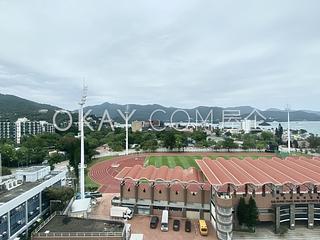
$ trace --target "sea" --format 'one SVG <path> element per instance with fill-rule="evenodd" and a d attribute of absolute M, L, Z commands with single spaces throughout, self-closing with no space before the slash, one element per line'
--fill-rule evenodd
<path fill-rule="evenodd" d="M 320 135 L 320 121 L 294 121 L 290 122 L 290 129 L 297 130 L 304 129 L 311 133 Z M 272 126 L 266 126 L 260 127 L 264 129 L 275 129 L 279 124 L 280 123 L 284 129 L 286 129 L 288 124 L 287 122 L 278 122 L 274 121 L 275 122 L 267 122 Z"/>

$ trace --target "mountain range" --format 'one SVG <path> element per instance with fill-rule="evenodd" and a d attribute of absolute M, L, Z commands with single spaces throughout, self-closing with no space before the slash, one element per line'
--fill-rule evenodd
<path fill-rule="evenodd" d="M 39 103 L 21 98 L 13 95 L 0 94 L 0 120 L 9 119 L 7 120 L 14 121 L 20 117 L 26 117 L 32 120 L 44 120 L 51 122 L 55 111 L 62 108 L 55 106 Z M 157 112 L 153 117 L 153 119 L 157 119 L 165 122 L 169 121 L 173 113 L 177 111 L 172 120 L 175 122 L 187 121 L 186 113 L 178 110 L 181 108 L 171 107 L 167 107 L 156 104 L 143 105 L 135 104 L 129 104 L 129 112 L 131 112 L 134 108 L 136 111 L 130 120 L 148 120 L 152 112 L 158 109 L 165 111 L 166 112 Z M 241 106 L 225 108 L 220 107 L 198 106 L 199 107 L 188 109 L 183 109 L 189 114 L 191 121 L 195 121 L 196 117 L 196 109 L 204 119 L 205 119 L 210 111 L 213 110 L 213 118 L 214 122 L 219 122 L 222 118 L 222 114 L 223 110 L 240 110 L 242 119 L 246 117 L 256 108 L 249 106 Z M 117 110 L 119 109 L 123 112 L 126 112 L 127 105 L 123 105 L 106 102 L 98 105 L 85 107 L 85 111 L 92 110 L 91 113 L 99 117 L 103 116 L 105 110 L 108 110 L 111 118 L 116 121 L 122 122 L 122 119 Z M 292 110 L 290 116 L 292 121 L 320 121 L 320 112 L 308 110 Z M 274 108 L 271 108 L 264 111 L 257 110 L 266 117 L 267 121 L 287 121 L 287 113 L 286 111 Z"/>

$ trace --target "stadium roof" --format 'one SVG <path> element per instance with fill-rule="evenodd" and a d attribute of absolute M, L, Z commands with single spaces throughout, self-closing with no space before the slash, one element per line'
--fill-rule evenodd
<path fill-rule="evenodd" d="M 163 166 L 159 168 L 152 166 L 144 167 L 137 165 L 133 167 L 125 167 L 117 174 L 115 178 L 119 180 L 130 180 L 137 181 L 146 180 L 150 182 L 166 182 L 171 183 L 178 182 L 182 184 L 189 184 L 194 183 L 201 184 L 205 184 L 203 176 L 200 171 L 194 168 L 183 169 L 179 165 L 174 168 L 168 168 L 167 166 Z"/>
<path fill-rule="evenodd" d="M 264 158 L 255 159 L 245 158 L 243 160 L 236 158 L 232 158 L 228 160 L 221 158 L 214 160 L 207 158 L 200 160 L 196 160 L 196 162 L 203 173 L 211 185 L 217 188 L 227 184 L 231 184 L 235 186 L 242 186 L 246 184 L 251 184 L 258 187 L 268 184 L 280 185 L 291 184 L 295 185 L 295 186 L 307 184 L 320 185 L 320 158 L 311 158 L 301 157 L 297 158 L 289 157 L 285 159 L 274 157 L 272 159 Z"/>

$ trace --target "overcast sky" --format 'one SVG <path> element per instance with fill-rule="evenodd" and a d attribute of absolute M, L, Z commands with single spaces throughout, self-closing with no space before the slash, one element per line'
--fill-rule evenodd
<path fill-rule="evenodd" d="M 187 0 L 176 1 L 170 0 L 87 1 L 31 0 L 26 1 L 0 0 L 0 92 L 15 95 L 39 102 L 51 104 L 70 109 L 76 108 L 84 78 L 89 88 L 88 105 L 99 104 L 103 102 L 148 104 L 153 103 L 179 107 L 194 107 L 199 105 L 218 106 L 249 105 L 264 109 L 272 107 L 284 108 L 288 102 L 293 109 L 309 109 L 320 110 L 319 102 L 320 90 L 320 1 L 290 0 L 241 1 Z"/>

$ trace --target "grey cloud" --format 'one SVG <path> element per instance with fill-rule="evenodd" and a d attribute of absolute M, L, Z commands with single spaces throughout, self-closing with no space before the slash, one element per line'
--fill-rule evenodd
<path fill-rule="evenodd" d="M 27 2 L 5 0 L 0 2 L 0 92 L 16 94 L 29 99 L 75 109 L 80 94 L 83 78 L 85 78 L 89 87 L 88 105 L 107 101 L 121 103 L 157 103 L 182 107 L 193 107 L 197 105 L 252 105 L 262 108 L 276 107 L 282 108 L 289 102 L 293 108 L 307 108 L 319 110 L 318 104 L 314 101 L 320 94 L 320 71 L 318 66 L 320 55 L 320 32 L 317 27 L 320 20 L 318 12 L 320 5 L 318 1 L 289 0 L 285 1 L 268 0 L 262 1 L 150 1 L 146 0 L 128 1 L 43 1 L 31 0 Z"/>

